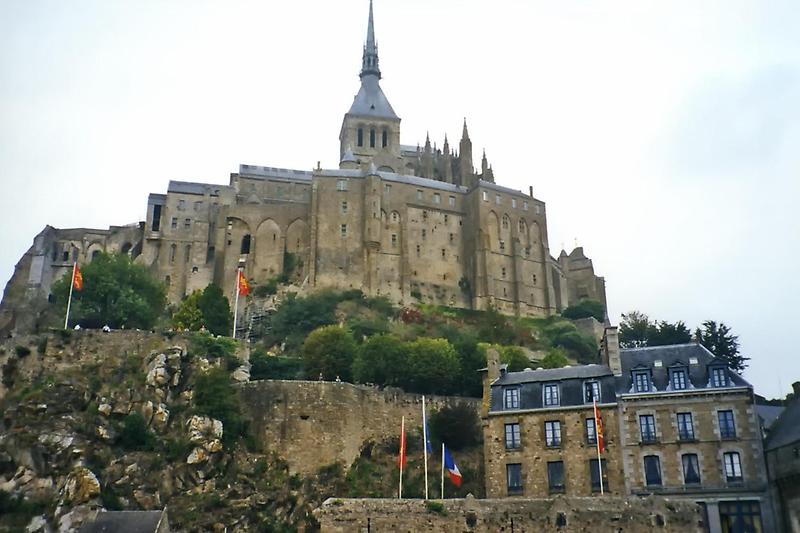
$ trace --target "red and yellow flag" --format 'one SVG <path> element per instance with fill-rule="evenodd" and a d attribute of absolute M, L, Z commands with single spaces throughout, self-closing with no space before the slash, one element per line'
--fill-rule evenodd
<path fill-rule="evenodd" d="M 603 427 L 602 421 L 599 410 L 595 401 L 594 406 L 594 413 L 596 432 L 597 445 L 599 454 L 605 452 L 605 447 Z"/>
<path fill-rule="evenodd" d="M 405 468 L 406 464 L 406 435 L 404 425 L 404 416 L 401 421 L 401 430 L 399 448 L 398 466 L 401 471 Z"/>
<path fill-rule="evenodd" d="M 83 290 L 83 280 L 82 275 L 78 267 L 77 263 L 74 263 L 73 271 L 72 284 L 74 290 L 79 291 Z"/>
<path fill-rule="evenodd" d="M 241 270 L 238 273 L 238 290 L 240 296 L 247 296 L 250 291 L 250 287 L 248 283 L 246 278 Z"/>

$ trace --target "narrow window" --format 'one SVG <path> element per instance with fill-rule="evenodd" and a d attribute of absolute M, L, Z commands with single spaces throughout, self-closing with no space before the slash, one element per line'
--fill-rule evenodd
<path fill-rule="evenodd" d="M 654 415 L 640 415 L 639 419 L 641 439 L 641 442 L 646 443 L 651 443 L 656 441 L 656 432 Z"/>
<path fill-rule="evenodd" d="M 647 486 L 662 486 L 662 481 L 659 457 L 654 455 L 644 456 L 645 481 Z"/>
<path fill-rule="evenodd" d="M 727 452 L 723 454 L 724 471 L 727 482 L 742 482 L 742 473 L 740 455 L 738 452 Z"/>
<path fill-rule="evenodd" d="M 546 446 L 551 448 L 556 447 L 560 447 L 561 443 L 561 434 L 560 421 L 545 421 L 545 436 Z"/>
<path fill-rule="evenodd" d="M 416 254 L 419 258 L 420 254 L 420 245 L 416 245 Z"/>
<path fill-rule="evenodd" d="M 699 466 L 697 454 L 686 454 L 682 455 L 682 464 L 684 484 L 697 484 L 701 483 Z"/>
<path fill-rule="evenodd" d="M 370 148 L 375 148 L 375 141 L 376 143 L 375 134 L 375 129 L 373 128 L 374 129 L 370 129 Z"/>
<path fill-rule="evenodd" d="M 384 194 L 388 195 L 391 191 L 391 185 L 389 184 L 385 184 L 384 187 Z"/>
<path fill-rule="evenodd" d="M 241 242 L 240 252 L 243 256 L 250 253 L 251 241 L 251 237 L 249 234 L 245 234 L 247 235 L 244 235 Z"/>
<path fill-rule="evenodd" d="M 395 247 L 397 243 L 397 235 L 395 234 L 391 234 L 391 243 L 392 247 Z"/>
<path fill-rule="evenodd" d="M 210 263 L 214 261 L 215 255 L 215 247 L 213 246 L 209 246 L 207 250 L 206 263 Z"/>
<path fill-rule="evenodd" d="M 718 388 L 727 386 L 727 378 L 726 373 L 724 368 L 713 368 L 712 371 L 712 386 Z"/>
<path fill-rule="evenodd" d="M 455 197 L 453 196 L 449 196 L 448 201 L 448 203 L 450 207 L 454 207 L 455 205 Z"/>
<path fill-rule="evenodd" d="M 504 409 L 519 409 L 519 395 L 520 391 L 519 388 L 508 388 L 504 390 Z"/>
<path fill-rule="evenodd" d="M 358 128 L 357 133 L 357 144 L 358 148 L 363 146 L 363 130 L 362 128 Z"/>
<path fill-rule="evenodd" d="M 394 223 L 398 222 L 399 218 L 398 214 L 395 212 L 393 212 L 392 215 L 392 222 Z"/>
<path fill-rule="evenodd" d="M 520 494 L 523 490 L 521 471 L 521 464 L 518 463 L 514 464 L 507 464 L 507 490 L 509 494 Z"/>
<path fill-rule="evenodd" d="M 594 416 L 585 420 L 586 432 L 586 438 L 587 444 L 591 444 L 593 445 L 597 443 L 597 438 L 595 422 Z"/>
<path fill-rule="evenodd" d="M 602 485 L 605 492 L 611 492 L 608 483 L 606 461 L 604 458 L 600 464 L 597 459 L 592 459 L 589 461 L 591 485 L 592 492 L 599 492 L 601 484 L 600 470 L 602 470 Z"/>
<path fill-rule="evenodd" d="M 342 201 L 341 204 L 341 214 L 346 215 L 348 211 L 348 202 L 346 201 Z"/>
<path fill-rule="evenodd" d="M 182 199 L 178 201 L 177 208 L 178 211 L 184 211 L 185 209 L 185 204 L 186 204 L 185 200 Z"/>
<path fill-rule="evenodd" d="M 585 403 L 592 403 L 596 400 L 598 403 L 600 400 L 600 385 L 598 381 L 588 381 L 584 383 L 584 399 Z"/>
<path fill-rule="evenodd" d="M 649 372 L 635 372 L 634 375 L 635 388 L 635 392 L 650 392 L 650 385 Z"/>
<path fill-rule="evenodd" d="M 673 390 L 683 390 L 687 388 L 686 370 L 681 369 L 677 369 L 672 371 L 671 378 L 671 383 Z"/>
<path fill-rule="evenodd" d="M 444 222 L 446 226 L 449 222 L 449 216 L 448 214 L 444 214 Z"/>
<path fill-rule="evenodd" d="M 518 224 L 519 231 L 520 233 L 524 233 L 525 231 L 525 222 L 521 220 L 520 220 Z"/>
<path fill-rule="evenodd" d="M 504 251 L 505 251 L 505 241 L 501 240 L 500 242 L 499 240 L 499 248 L 501 252 Z"/>
<path fill-rule="evenodd" d="M 526 211 L 528 210 L 528 203 L 527 201 L 523 201 L 523 210 Z"/>
<path fill-rule="evenodd" d="M 502 202 L 502 199 L 500 195 L 498 194 L 496 194 L 495 198 L 497 206 L 498 204 L 499 206 Z"/>
<path fill-rule="evenodd" d="M 348 181 L 345 179 L 340 179 L 338 180 L 337 181 L 337 191 L 347 191 L 348 189 Z"/>
<path fill-rule="evenodd" d="M 544 406 L 558 406 L 560 402 L 559 401 L 559 388 L 557 384 L 544 384 Z"/>
<path fill-rule="evenodd" d="M 677 413 L 678 435 L 679 440 L 686 441 L 694 440 L 695 438 L 692 415 L 691 413 Z"/>
<path fill-rule="evenodd" d="M 526 246 L 524 252 L 526 257 L 530 257 L 531 246 Z M 535 281 L 535 274 L 533 277 Z"/>
<path fill-rule="evenodd" d="M 170 248 L 170 256 L 169 260 L 170 264 L 173 264 L 175 260 L 177 248 L 177 245 L 173 244 L 172 244 Z"/>
<path fill-rule="evenodd" d="M 422 200 L 423 198 L 423 191 L 421 190 L 417 190 L 416 192 L 416 196 L 417 200 Z"/>
<path fill-rule="evenodd" d="M 427 235 L 427 233 L 426 229 L 423 229 L 421 232 L 422 239 L 425 240 Z"/>
<path fill-rule="evenodd" d="M 384 148 L 388 146 L 388 133 L 386 129 L 385 128 L 382 132 L 382 147 L 384 147 Z"/>
<path fill-rule="evenodd" d="M 729 410 L 723 410 L 718 412 L 718 416 L 720 432 L 720 437 L 723 439 L 736 439 L 736 429 L 734 419 L 733 411 Z"/>
<path fill-rule="evenodd" d="M 454 241 L 454 235 L 453 233 L 449 233 L 449 242 L 452 244 Z"/>
<path fill-rule="evenodd" d="M 484 201 L 488 201 L 488 192 L 486 191 L 482 191 L 482 200 Z"/>
<path fill-rule="evenodd" d="M 191 257 L 191 246 L 192 245 L 188 244 L 185 247 L 185 263 L 189 264 Z"/>
<path fill-rule="evenodd" d="M 184 222 L 184 229 L 190 229 L 191 227 L 191 220 L 190 218 L 186 218 Z"/>
<path fill-rule="evenodd" d="M 342 238 L 346 238 L 347 236 L 347 224 L 341 224 L 340 227 L 340 234 Z"/>
<path fill-rule="evenodd" d="M 506 278 L 506 269 L 507 268 L 503 267 L 501 269 L 501 276 L 502 278 Z"/>
<path fill-rule="evenodd" d="M 433 198 L 434 204 L 440 204 L 441 202 L 441 198 L 439 193 L 434 193 Z"/>
<path fill-rule="evenodd" d="M 541 206 L 537 204 L 536 206 L 535 204 L 535 213 L 540 215 L 542 207 Z"/>
<path fill-rule="evenodd" d="M 512 208 L 516 208 L 517 206 L 517 200 L 514 198 L 513 197 L 511 201 L 512 203 Z"/>
<path fill-rule="evenodd" d="M 171 222 L 171 229 L 177 229 L 178 220 L 177 217 L 172 217 Z"/>
<path fill-rule="evenodd" d="M 446 256 L 446 251 L 443 247 L 441 250 L 441 257 L 444 259 Z"/>
<path fill-rule="evenodd" d="M 520 423 L 512 423 L 510 424 L 505 424 L 505 445 L 506 449 L 511 450 L 520 448 Z"/>
<path fill-rule="evenodd" d="M 509 227 L 509 220 L 508 216 L 504 215 L 502 219 L 502 228 L 504 229 L 508 229 Z"/>
<path fill-rule="evenodd" d="M 548 481 L 549 491 L 551 494 L 556 493 L 563 493 L 565 488 L 564 481 L 564 466 L 563 461 L 553 461 L 547 463 Z"/>
<path fill-rule="evenodd" d="M 422 213 L 422 217 L 423 221 L 427 221 L 428 215 L 428 214 L 427 210 L 423 210 Z"/>
<path fill-rule="evenodd" d="M 160 227 L 161 217 L 162 206 L 157 204 L 153 208 L 153 220 L 151 228 L 152 231 L 160 231 Z"/>

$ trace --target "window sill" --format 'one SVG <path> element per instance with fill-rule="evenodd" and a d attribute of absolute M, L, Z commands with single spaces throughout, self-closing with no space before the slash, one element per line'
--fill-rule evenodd
<path fill-rule="evenodd" d="M 549 494 L 553 495 L 554 494 L 564 494 L 565 492 L 565 488 L 563 487 L 551 487 L 553 488 L 549 488 Z"/>
<path fill-rule="evenodd" d="M 511 448 L 507 447 L 505 448 L 506 452 L 510 452 L 513 453 L 522 451 L 522 447 L 520 446 L 515 447 Z"/>
<path fill-rule="evenodd" d="M 523 494 L 523 489 L 521 488 L 516 489 L 508 488 L 507 491 L 508 496 L 519 496 Z"/>
<path fill-rule="evenodd" d="M 727 436 L 721 436 L 720 439 L 722 441 L 734 441 L 738 440 L 738 436 L 736 435 L 731 435 Z"/>
<path fill-rule="evenodd" d="M 553 450 L 557 450 L 561 448 L 560 442 L 559 444 L 546 445 L 546 449 Z"/>
<path fill-rule="evenodd" d="M 695 437 L 687 438 L 681 438 L 679 437 L 677 441 L 679 443 L 695 443 L 700 442 L 698 441 L 700 440 Z"/>
<path fill-rule="evenodd" d="M 641 446 L 650 445 L 655 445 L 660 444 L 660 439 L 655 439 L 651 440 L 643 440 L 639 442 L 640 447 Z"/>

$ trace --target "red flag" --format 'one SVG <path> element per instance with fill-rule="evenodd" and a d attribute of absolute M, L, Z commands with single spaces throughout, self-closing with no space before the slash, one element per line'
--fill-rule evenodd
<path fill-rule="evenodd" d="M 399 449 L 398 465 L 401 471 L 405 468 L 406 464 L 406 436 L 404 426 L 404 417 L 401 423 L 401 431 Z"/>
<path fill-rule="evenodd" d="M 603 428 L 602 420 L 596 402 L 594 404 L 594 413 L 596 432 L 597 445 L 599 454 L 605 452 L 605 446 Z"/>
<path fill-rule="evenodd" d="M 82 275 L 78 267 L 77 263 L 74 263 L 73 274 L 72 281 L 73 289 L 80 292 L 83 288 L 83 280 Z"/>
<path fill-rule="evenodd" d="M 241 270 L 238 273 L 238 288 L 240 296 L 247 296 L 250 291 L 250 287 L 245 276 Z"/>

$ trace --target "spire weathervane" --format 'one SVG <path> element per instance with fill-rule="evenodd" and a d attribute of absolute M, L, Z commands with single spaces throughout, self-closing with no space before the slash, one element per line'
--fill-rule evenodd
<path fill-rule="evenodd" d="M 370 75 L 376 76 L 379 80 L 381 77 L 378 56 L 377 46 L 375 38 L 372 0 L 370 0 L 367 37 L 363 52 L 362 61 L 362 69 L 360 75 L 361 78 Z"/>

